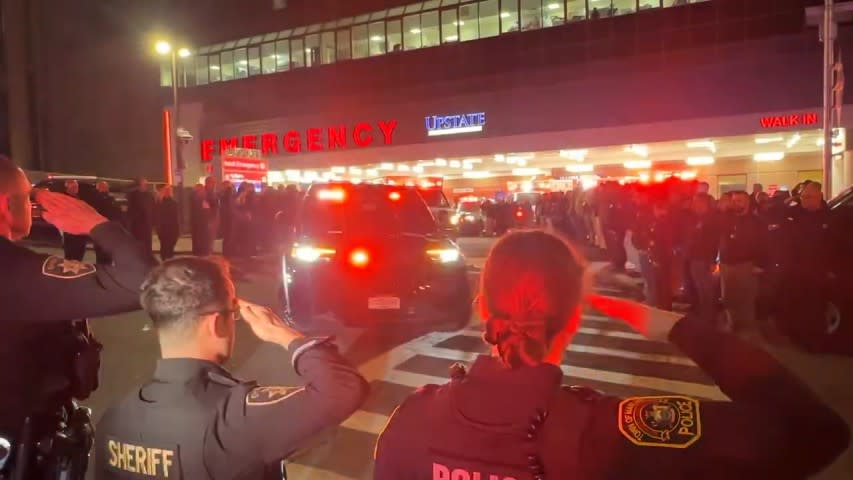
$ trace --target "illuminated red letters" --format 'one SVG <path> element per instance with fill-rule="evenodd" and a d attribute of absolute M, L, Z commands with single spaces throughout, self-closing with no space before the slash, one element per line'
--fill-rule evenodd
<path fill-rule="evenodd" d="M 216 154 L 221 154 L 230 149 L 242 148 L 254 150 L 261 150 L 261 155 L 278 155 L 280 151 L 291 153 L 328 151 L 351 148 L 350 138 L 354 145 L 360 148 L 365 148 L 373 145 L 376 139 L 375 132 L 377 128 L 381 132 L 384 145 L 392 145 L 394 132 L 398 126 L 398 120 L 379 121 L 375 123 L 365 122 L 357 122 L 351 130 L 346 125 L 340 125 L 321 128 L 308 128 L 302 132 L 295 130 L 287 131 L 280 136 L 276 133 L 263 133 L 259 135 L 243 135 L 239 137 L 221 138 L 217 140 L 209 139 L 204 139 L 200 142 L 202 162 L 211 162 Z M 281 141 L 282 150 L 280 150 L 279 141 Z"/>
<path fill-rule="evenodd" d="M 284 143 L 285 149 L 289 152 L 293 153 L 297 153 L 301 151 L 301 138 L 299 132 L 291 130 L 284 137 Z"/>
<path fill-rule="evenodd" d="M 242 148 L 249 149 L 257 149 L 257 135 L 243 135 L 242 138 Z"/>
<path fill-rule="evenodd" d="M 230 138 L 221 138 L 219 142 L 220 146 L 220 153 L 226 151 L 230 149 L 234 149 L 238 148 L 238 141 L 237 137 L 232 137 Z"/>
<path fill-rule="evenodd" d="M 321 130 L 317 128 L 309 128 L 307 131 L 307 135 L 308 151 L 322 151 L 323 147 L 321 141 Z"/>
<path fill-rule="evenodd" d="M 378 125 L 383 134 L 384 138 L 384 143 L 391 146 L 392 142 L 393 133 L 396 128 L 398 123 L 397 120 L 392 120 L 388 122 L 380 121 L 379 120 Z"/>
<path fill-rule="evenodd" d="M 328 149 L 333 150 L 339 148 L 343 149 L 347 147 L 346 140 L 346 126 L 339 126 L 337 127 L 328 127 Z"/>
<path fill-rule="evenodd" d="M 261 142 L 262 146 L 261 148 L 263 156 L 270 153 L 274 154 L 278 153 L 277 136 L 274 134 L 268 133 L 264 133 L 261 137 Z"/>
<path fill-rule="evenodd" d="M 372 127 L 367 122 L 362 122 L 355 125 L 353 132 L 353 139 L 356 144 L 361 147 L 366 147 L 370 145 L 373 141 L 373 136 L 369 133 L 372 131 Z"/>
<path fill-rule="evenodd" d="M 212 156 L 215 148 L 215 144 L 214 140 L 206 139 L 201 141 L 201 158 L 202 162 L 208 162 L 212 161 Z"/>
<path fill-rule="evenodd" d="M 805 113 L 803 114 L 794 114 L 778 116 L 771 116 L 759 118 L 761 127 L 766 129 L 773 128 L 787 127 L 805 125 L 814 125 L 818 123 L 818 113 Z"/>

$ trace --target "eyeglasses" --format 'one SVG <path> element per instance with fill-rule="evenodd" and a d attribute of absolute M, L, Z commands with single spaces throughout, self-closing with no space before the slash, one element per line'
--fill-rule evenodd
<path fill-rule="evenodd" d="M 202 316 L 217 314 L 226 315 L 232 316 L 235 319 L 240 319 L 240 309 L 239 304 L 237 299 L 234 299 L 232 303 L 230 308 L 220 310 L 204 312 L 199 315 Z"/>

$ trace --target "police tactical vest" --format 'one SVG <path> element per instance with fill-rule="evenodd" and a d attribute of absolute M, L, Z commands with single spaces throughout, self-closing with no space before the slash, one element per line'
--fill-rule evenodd
<path fill-rule="evenodd" d="M 432 480 L 568 480 L 582 477 L 580 473 L 580 439 L 589 414 L 590 390 L 565 387 L 558 389 L 548 401 L 548 408 L 531 411 L 526 425 L 498 425 L 472 421 L 454 407 L 453 393 L 455 380 L 430 406 L 438 411 L 435 428 L 428 432 L 428 459 L 431 464 Z M 427 466 L 421 465 L 419 470 Z"/>

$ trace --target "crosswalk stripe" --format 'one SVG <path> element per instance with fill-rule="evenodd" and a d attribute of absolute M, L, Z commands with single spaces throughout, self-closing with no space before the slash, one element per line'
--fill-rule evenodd
<path fill-rule="evenodd" d="M 560 365 L 564 375 L 578 378 L 628 386 L 634 386 L 715 400 L 728 400 L 718 387 L 694 383 L 647 376 L 643 376 L 567 365 Z M 423 355 L 469 363 L 479 354 L 471 352 L 462 352 L 455 350 L 438 347 L 433 347 L 427 352 L 422 352 Z M 395 379 L 388 380 L 397 383 L 428 380 L 432 383 L 442 384 L 447 382 L 446 378 L 406 372 L 394 371 L 394 375 L 399 374 L 399 382 Z M 403 383 L 407 385 L 416 386 L 409 383 Z"/>
<path fill-rule="evenodd" d="M 668 363 L 693 367 L 697 366 L 690 358 L 666 355 L 640 353 L 624 350 L 576 344 L 571 344 L 567 349 L 567 351 L 612 356 L 635 360 L 640 360 L 663 363 Z"/>
<path fill-rule="evenodd" d="M 354 477 L 341 475 L 330 471 L 315 467 L 296 463 L 287 463 L 286 467 L 288 478 L 303 480 L 353 480 Z"/>
<path fill-rule="evenodd" d="M 363 410 L 358 410 L 340 425 L 341 426 L 355 430 L 379 435 L 384 428 L 390 416 L 365 411 Z"/>

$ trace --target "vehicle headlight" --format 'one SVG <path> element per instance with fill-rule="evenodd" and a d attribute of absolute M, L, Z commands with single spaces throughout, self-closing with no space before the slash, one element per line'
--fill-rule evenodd
<path fill-rule="evenodd" d="M 455 248 L 443 248 L 441 249 L 431 249 L 427 251 L 427 254 L 434 260 L 439 262 L 443 264 L 449 263 L 453 263 L 459 261 L 461 257 L 459 250 Z"/>
<path fill-rule="evenodd" d="M 451 224 L 456 225 L 459 223 L 459 219 L 460 219 L 459 215 L 454 215 L 450 217 L 450 220 Z"/>
<path fill-rule="evenodd" d="M 464 216 L 465 221 L 471 222 L 475 221 L 475 216 L 471 214 L 468 214 Z"/>
<path fill-rule="evenodd" d="M 327 248 L 320 248 L 311 246 L 299 245 L 295 245 L 292 250 L 291 254 L 294 259 L 305 262 L 312 263 L 324 257 L 330 257 L 336 253 L 335 249 Z"/>

